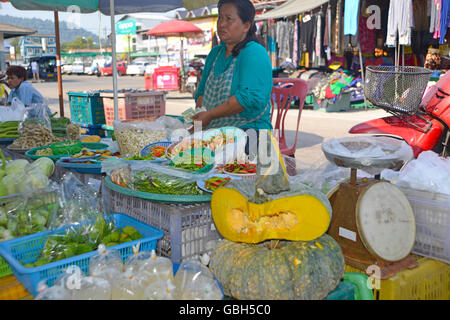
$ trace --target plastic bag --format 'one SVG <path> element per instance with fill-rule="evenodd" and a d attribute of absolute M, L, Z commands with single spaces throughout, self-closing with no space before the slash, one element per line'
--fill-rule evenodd
<path fill-rule="evenodd" d="M 384 179 L 388 179 L 396 185 L 419 190 L 432 191 L 437 193 L 450 194 L 450 185 L 448 182 L 450 179 L 450 158 L 445 158 L 441 157 L 436 153 L 432 151 L 423 151 L 417 158 L 407 163 L 401 170 L 397 172 L 387 169 L 382 171 L 381 175 Z"/>
<path fill-rule="evenodd" d="M 125 262 L 124 267 L 124 272 L 127 272 L 136 275 L 139 271 L 142 265 L 150 258 L 151 258 L 151 252 L 145 251 L 140 252 L 139 249 L 140 244 L 138 243 L 137 245 L 133 246 L 132 245 L 133 255 L 129 256 Z"/>
<path fill-rule="evenodd" d="M 11 121 L 22 121 L 25 113 L 25 107 L 23 103 L 18 99 L 14 97 L 11 102 L 11 106 L 0 106 L 0 122 Z"/>
<path fill-rule="evenodd" d="M 170 259 L 161 256 L 157 256 L 155 250 L 152 250 L 149 258 L 142 263 L 140 265 L 138 272 L 146 279 L 145 281 L 146 285 L 150 285 L 156 281 L 161 280 L 165 281 L 168 280 L 173 281 L 173 265 Z"/>
<path fill-rule="evenodd" d="M 87 220 L 94 220 L 101 217 L 101 200 L 97 192 L 91 187 L 83 183 L 71 172 L 67 172 L 63 176 L 59 184 L 60 188 L 58 197 L 62 208 L 61 214 L 55 219 L 55 223 L 59 225 L 67 225 Z"/>
<path fill-rule="evenodd" d="M 123 121 L 115 120 L 113 123 L 115 136 L 119 147 L 120 153 L 124 156 L 140 155 L 142 149 L 149 144 L 161 141 L 166 141 L 167 132 L 164 124 L 157 121 L 145 121 L 141 120 L 131 121 Z"/>
<path fill-rule="evenodd" d="M 38 285 L 38 294 L 35 299 L 36 300 L 71 300 L 71 295 L 69 291 L 65 288 L 64 287 L 59 285 L 55 285 L 49 288 L 46 284 L 44 279 L 43 281 L 42 280 Z"/>
<path fill-rule="evenodd" d="M 0 241 L 6 240 L 47 230 L 53 218 L 57 213 L 59 209 L 59 205 L 57 199 L 55 187 L 53 185 L 44 189 L 35 192 L 24 194 L 19 197 L 15 197 L 4 203 L 0 210 Z"/>
<path fill-rule="evenodd" d="M 32 104 L 30 107 L 26 108 L 25 112 L 22 119 L 21 123 L 19 125 L 18 130 L 22 135 L 23 127 L 26 126 L 39 126 L 48 129 L 51 133 L 52 129 L 50 116 L 51 114 L 49 109 L 46 104 Z"/>
<path fill-rule="evenodd" d="M 172 281 L 172 280 L 168 279 L 162 280 L 164 279 L 159 279 L 154 282 L 146 288 L 142 297 L 143 300 L 174 300 L 173 294 L 176 287 Z"/>
<path fill-rule="evenodd" d="M 175 289 L 173 293 L 174 298 L 178 300 L 221 300 L 223 297 L 223 293 L 211 272 L 205 264 L 196 260 L 190 260 L 181 263 L 174 279 Z"/>
<path fill-rule="evenodd" d="M 141 300 L 143 295 L 146 288 L 143 282 L 143 278 L 138 275 L 133 274 L 131 271 L 125 271 L 116 278 L 112 285 L 112 289 L 111 300 Z"/>
<path fill-rule="evenodd" d="M 111 300 L 111 284 L 106 280 L 102 278 L 93 277 L 89 276 L 82 276 L 79 283 L 79 287 L 72 289 L 72 300 Z"/>
<path fill-rule="evenodd" d="M 102 278 L 106 280 L 111 284 L 117 276 L 118 277 L 123 271 L 123 264 L 120 252 L 115 249 L 106 249 L 105 245 L 101 244 L 97 250 L 97 254 L 90 258 L 89 267 L 89 274 L 94 277 Z"/>
<path fill-rule="evenodd" d="M 284 161 L 276 140 L 272 135 L 269 130 L 260 130 L 259 147 L 259 153 L 257 159 L 257 170 L 255 183 L 255 187 L 257 192 L 255 195 L 255 199 L 258 204 L 261 200 L 265 202 L 267 197 L 263 194 L 276 194 L 290 189 L 288 177 Z"/>
<path fill-rule="evenodd" d="M 165 126 L 166 130 L 166 135 L 167 141 L 178 141 L 188 136 L 190 134 L 187 130 L 188 124 L 186 124 L 174 117 L 168 116 L 161 116 L 161 117 L 156 120 L 156 121 L 161 123 Z"/>

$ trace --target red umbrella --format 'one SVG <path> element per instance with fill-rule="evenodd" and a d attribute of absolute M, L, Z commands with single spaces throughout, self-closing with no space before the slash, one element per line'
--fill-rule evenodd
<path fill-rule="evenodd" d="M 147 35 L 159 36 L 168 37 L 172 36 L 191 37 L 195 36 L 195 35 L 203 33 L 203 30 L 198 27 L 194 24 L 188 21 L 182 20 L 171 20 L 159 24 L 154 27 L 147 32 Z"/>
<path fill-rule="evenodd" d="M 182 37 L 193 37 L 203 33 L 203 30 L 198 27 L 194 24 L 188 21 L 182 20 L 170 20 L 157 25 L 148 31 L 146 34 L 158 37 L 174 37 L 178 36 L 181 37 L 180 58 L 182 73 L 184 77 L 184 54 L 183 41 Z M 184 91 L 184 81 L 181 81 L 181 91 Z"/>

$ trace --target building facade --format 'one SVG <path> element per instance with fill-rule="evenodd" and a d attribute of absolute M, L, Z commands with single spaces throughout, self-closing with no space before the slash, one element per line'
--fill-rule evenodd
<path fill-rule="evenodd" d="M 19 42 L 20 50 L 26 64 L 28 62 L 29 58 L 38 56 L 47 55 L 56 55 L 56 39 L 55 35 L 41 34 L 36 34 L 32 35 L 23 36 Z"/>

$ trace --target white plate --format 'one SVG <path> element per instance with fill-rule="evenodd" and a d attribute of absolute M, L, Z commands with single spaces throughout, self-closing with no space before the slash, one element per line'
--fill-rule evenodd
<path fill-rule="evenodd" d="M 228 177 L 232 179 L 233 180 L 241 180 L 241 178 L 239 177 L 234 177 L 230 175 L 217 173 L 218 174 L 213 174 L 209 175 L 206 179 L 202 180 L 197 180 L 196 183 L 199 188 L 209 193 L 213 193 L 214 192 L 205 187 L 205 180 L 209 179 L 213 177 L 217 177 L 224 178 Z"/>

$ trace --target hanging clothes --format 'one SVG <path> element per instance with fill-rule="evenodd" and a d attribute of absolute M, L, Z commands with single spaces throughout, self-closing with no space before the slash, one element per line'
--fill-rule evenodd
<path fill-rule="evenodd" d="M 438 33 L 440 33 L 440 0 L 429 0 L 431 1 L 430 20 L 430 30 L 429 28 L 430 33 L 433 33 L 433 38 L 437 38 L 438 37 Z"/>
<path fill-rule="evenodd" d="M 341 24 L 342 16 L 342 0 L 338 0 L 336 9 L 335 28 L 335 37 L 334 46 L 335 52 L 337 55 L 341 55 L 343 51 L 342 49 L 341 42 L 341 34 L 342 28 Z"/>
<path fill-rule="evenodd" d="M 357 33 L 358 26 L 359 6 L 359 0 L 345 0 L 344 13 L 344 35 L 350 35 L 355 36 Z"/>
<path fill-rule="evenodd" d="M 450 23 L 449 18 L 450 4 L 450 0 L 441 0 L 440 13 L 440 18 L 439 39 L 439 44 L 444 44 L 445 42 L 445 37 L 447 32 L 448 24 Z"/>
<path fill-rule="evenodd" d="M 331 37 L 330 32 L 331 34 L 331 23 L 332 19 L 331 14 L 331 7 L 332 6 L 328 5 L 326 15 L 326 29 L 324 37 L 324 47 L 326 47 L 325 52 L 326 50 L 326 59 L 329 60 L 331 59 L 331 50 L 332 44 Z"/>
<path fill-rule="evenodd" d="M 295 19 L 294 28 L 294 34 L 293 45 L 293 49 L 292 60 L 294 65 L 297 66 L 298 64 L 298 37 L 299 39 L 298 30 L 298 22 L 299 24 L 298 18 Z"/>
<path fill-rule="evenodd" d="M 307 53 L 311 54 L 313 52 L 315 44 L 314 39 L 314 33 L 316 21 L 315 22 L 315 17 L 311 15 L 303 15 L 302 20 L 301 18 L 300 35 L 300 39 L 301 49 L 303 53 Z"/>
<path fill-rule="evenodd" d="M 389 12 L 388 19 L 388 24 L 386 40 L 386 45 L 391 46 L 396 46 L 397 33 L 399 37 L 398 44 L 403 45 L 411 45 L 411 34 L 414 23 L 412 0 L 390 0 Z"/>
<path fill-rule="evenodd" d="M 360 48 L 362 53 L 367 54 L 373 54 L 375 50 L 376 44 L 376 29 L 369 29 L 367 23 L 368 17 L 366 17 L 362 15 L 360 15 L 358 29 L 358 33 L 360 41 L 359 42 Z"/>

